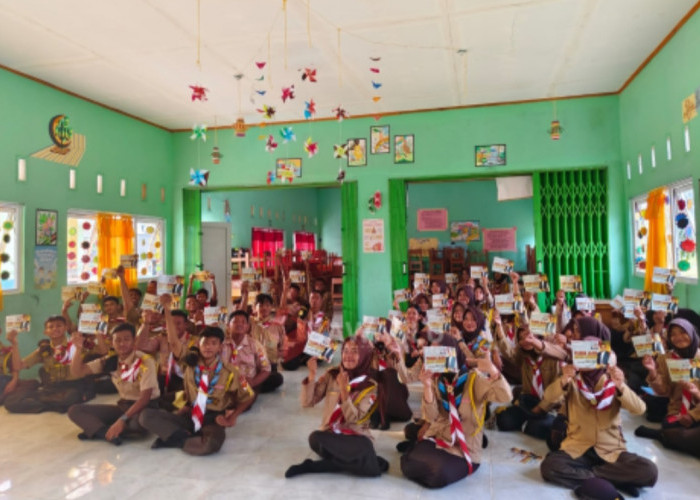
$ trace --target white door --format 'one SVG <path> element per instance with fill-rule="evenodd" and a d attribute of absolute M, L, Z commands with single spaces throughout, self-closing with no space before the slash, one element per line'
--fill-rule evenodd
<path fill-rule="evenodd" d="M 219 223 L 203 222 L 201 226 L 202 228 L 201 251 L 202 261 L 204 270 L 214 273 L 218 296 L 218 305 L 221 307 L 227 307 L 230 312 L 231 308 L 231 231 L 229 223 Z"/>

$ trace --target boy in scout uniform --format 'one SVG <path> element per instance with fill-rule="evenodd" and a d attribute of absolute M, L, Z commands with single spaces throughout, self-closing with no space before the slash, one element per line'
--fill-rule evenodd
<path fill-rule="evenodd" d="M 95 389 L 93 380 L 73 375 L 70 370 L 70 364 L 78 351 L 75 345 L 67 337 L 67 321 L 61 316 L 51 316 L 44 323 L 44 333 L 48 338 L 40 341 L 38 347 L 24 359 L 20 359 L 16 331 L 8 332 L 7 336 L 12 346 L 13 354 L 13 364 L 17 371 L 41 364 L 39 372 L 41 383 L 37 385 L 29 384 L 8 395 L 5 401 L 5 406 L 8 411 L 14 413 L 40 413 L 46 411 L 65 413 L 71 405 L 84 402 L 95 397 Z"/>
<path fill-rule="evenodd" d="M 237 417 L 253 403 L 253 391 L 235 366 L 220 359 L 224 335 L 223 331 L 217 327 L 206 327 L 200 336 L 199 349 L 190 350 L 185 342 L 177 335 L 169 309 L 170 296 L 161 296 L 161 301 L 165 308 L 166 322 L 170 347 L 177 359 L 186 361 L 184 372 L 184 390 L 186 405 L 176 413 L 170 413 L 164 410 L 145 409 L 140 416 L 140 424 L 158 436 L 151 448 L 155 449 L 164 447 L 181 448 L 188 454 L 201 456 L 215 453 L 219 451 L 225 439 L 225 428 L 235 425 Z"/>
<path fill-rule="evenodd" d="M 74 405 L 69 408 L 68 413 L 69 418 L 85 431 L 78 435 L 78 439 L 104 439 L 116 445 L 122 444 L 122 437 L 129 435 L 142 435 L 147 432 L 139 423 L 138 418 L 141 411 L 148 407 L 157 408 L 157 401 L 160 395 L 157 378 L 157 368 L 153 357 L 135 350 L 135 330 L 132 324 L 124 323 L 114 328 L 112 335 L 112 344 L 117 356 L 105 356 L 85 364 L 78 352 L 73 358 L 71 366 L 71 374 L 76 377 L 109 372 L 112 380 L 118 391 L 120 398 L 116 405 Z M 78 332 L 73 334 L 73 344 L 82 346 L 82 334 Z"/>

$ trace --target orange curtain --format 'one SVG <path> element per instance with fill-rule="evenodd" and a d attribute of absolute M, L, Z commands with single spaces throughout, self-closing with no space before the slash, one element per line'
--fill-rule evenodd
<path fill-rule="evenodd" d="M 105 213 L 98 213 L 97 217 L 98 243 L 98 275 L 103 276 L 104 269 L 116 269 L 120 264 L 120 256 L 125 255 L 131 255 L 135 253 L 135 237 L 132 217 Z M 105 279 L 105 286 L 107 293 L 119 297 L 120 295 L 119 279 Z M 137 283 L 136 269 L 127 269 L 125 274 L 127 285 L 133 288 Z"/>
<path fill-rule="evenodd" d="M 648 232 L 645 277 L 645 283 L 644 290 L 659 293 L 666 293 L 665 285 L 659 284 L 652 284 L 653 267 L 667 267 L 666 221 L 665 219 L 666 189 L 662 187 L 651 191 L 648 196 L 645 219 L 649 221 Z"/>

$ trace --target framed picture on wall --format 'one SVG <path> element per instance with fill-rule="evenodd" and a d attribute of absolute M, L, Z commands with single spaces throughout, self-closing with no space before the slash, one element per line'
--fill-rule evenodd
<path fill-rule="evenodd" d="M 370 126 L 370 154 L 386 154 L 390 153 L 390 129 L 389 125 L 384 125 L 380 126 Z"/>
<path fill-rule="evenodd" d="M 363 166 L 367 166 L 367 151 L 366 146 L 367 140 L 363 138 L 356 138 L 354 139 L 349 139 L 347 145 L 347 163 L 348 167 Z"/>
<path fill-rule="evenodd" d="M 492 145 L 481 145 L 475 146 L 475 167 L 502 166 L 506 165 L 506 144 L 494 144 Z"/>
<path fill-rule="evenodd" d="M 301 158 L 279 158 L 276 162 L 276 172 L 275 172 L 277 180 L 282 181 L 290 181 L 297 177 L 302 177 L 302 162 Z"/>
<path fill-rule="evenodd" d="M 35 246 L 57 246 L 57 221 L 58 211 L 53 210 L 36 209 L 36 231 Z"/>
<path fill-rule="evenodd" d="M 414 161 L 414 135 L 394 135 L 394 163 L 398 164 L 413 163 Z"/>

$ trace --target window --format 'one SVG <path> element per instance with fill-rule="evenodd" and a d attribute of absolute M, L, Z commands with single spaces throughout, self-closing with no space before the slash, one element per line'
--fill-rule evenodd
<path fill-rule="evenodd" d="M 99 236 L 97 226 L 97 213 L 89 212 L 69 211 L 67 221 L 68 236 L 67 241 L 67 284 L 81 284 L 98 281 L 97 269 L 98 259 L 98 246 Z M 163 219 L 137 216 L 133 216 L 136 252 L 139 256 L 137 272 L 140 280 L 153 279 L 163 273 L 164 251 L 163 243 L 164 225 Z"/>
<path fill-rule="evenodd" d="M 694 213 L 694 197 L 692 179 L 686 179 L 679 182 L 665 186 L 667 195 L 665 209 L 667 254 L 669 267 L 678 269 L 678 277 L 693 280 L 698 278 L 697 265 L 696 236 Z M 647 206 L 647 193 L 631 199 L 634 234 L 633 239 L 634 243 L 633 248 L 634 268 L 635 274 L 644 274 L 646 269 L 646 253 L 648 233 L 648 222 L 645 218 L 645 213 Z"/>
<path fill-rule="evenodd" d="M 278 249 L 284 248 L 284 231 L 280 229 L 252 227 L 251 241 L 253 261 L 253 267 L 260 269 L 263 267 L 263 261 L 267 267 L 274 268 Z"/>
<path fill-rule="evenodd" d="M 315 233 L 305 232 L 298 231 L 293 233 L 294 238 L 294 250 L 304 252 L 313 252 L 316 248 L 316 237 Z"/>
<path fill-rule="evenodd" d="M 0 202 L 0 282 L 3 293 L 12 292 L 19 292 L 21 289 L 21 274 L 22 268 L 21 261 L 22 257 L 21 252 L 21 230 L 22 226 L 21 221 L 22 209 L 21 205 L 9 203 L 4 203 Z"/>

